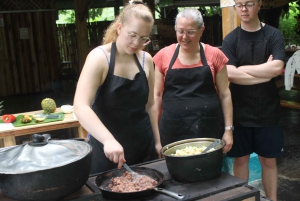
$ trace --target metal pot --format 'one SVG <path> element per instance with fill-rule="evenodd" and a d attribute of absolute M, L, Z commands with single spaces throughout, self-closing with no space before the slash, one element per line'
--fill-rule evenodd
<path fill-rule="evenodd" d="M 184 196 L 167 190 L 162 188 L 157 187 L 162 184 L 164 180 L 164 177 L 162 173 L 154 169 L 143 167 L 131 167 L 132 170 L 141 175 L 145 175 L 148 176 L 156 181 L 157 181 L 157 185 L 150 189 L 145 190 L 141 191 L 131 192 L 114 192 L 109 189 L 108 186 L 111 181 L 112 178 L 118 177 L 122 176 L 125 171 L 128 171 L 124 168 L 118 169 L 107 172 L 101 174 L 96 177 L 95 182 L 96 186 L 98 186 L 102 193 L 103 197 L 110 199 L 117 200 L 122 200 L 137 199 L 145 197 L 152 195 L 155 191 L 161 193 L 165 194 L 174 198 L 178 200 L 184 199 L 186 197 Z"/>
<path fill-rule="evenodd" d="M 49 140 L 51 135 L 47 134 L 41 135 L 34 134 L 32 142 L 26 143 L 21 145 L 0 149 L 0 188 L 5 195 L 18 200 L 34 200 L 38 201 L 49 200 L 56 200 L 72 194 L 81 188 L 85 183 L 89 176 L 91 165 L 91 159 L 92 147 L 87 143 L 83 141 L 73 140 Z"/>
<path fill-rule="evenodd" d="M 206 180 L 220 175 L 222 167 L 223 161 L 223 156 L 222 149 L 225 145 L 225 141 L 221 140 L 220 145 L 216 146 L 214 151 L 206 152 L 208 153 L 194 155 L 184 156 L 175 156 L 176 150 L 184 149 L 188 146 L 193 146 L 200 147 L 205 146 L 207 147 L 217 139 L 214 138 L 193 138 L 179 141 L 169 144 L 165 146 L 161 149 L 161 154 L 165 157 L 167 168 L 172 178 L 180 182 L 196 182 Z"/>

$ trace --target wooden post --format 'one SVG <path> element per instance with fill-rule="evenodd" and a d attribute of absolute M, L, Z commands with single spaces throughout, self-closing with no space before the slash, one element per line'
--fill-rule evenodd
<path fill-rule="evenodd" d="M 13 135 L 9 136 L 7 136 L 3 138 L 4 140 L 4 147 L 12 146 L 16 145 L 16 143 L 15 136 Z"/>
<path fill-rule="evenodd" d="M 235 0 L 220 0 L 222 11 L 222 28 L 223 38 L 234 29 L 238 26 L 240 25 L 240 19 L 239 19 L 233 6 L 235 4 L 234 1 Z"/>
<path fill-rule="evenodd" d="M 78 61 L 78 65 L 79 75 L 81 71 L 85 62 L 86 57 L 88 53 L 88 35 L 86 17 L 87 19 L 88 5 L 89 1 L 75 0 L 74 1 L 74 7 L 76 19 L 76 26 L 77 34 L 76 32 L 77 46 Z"/>

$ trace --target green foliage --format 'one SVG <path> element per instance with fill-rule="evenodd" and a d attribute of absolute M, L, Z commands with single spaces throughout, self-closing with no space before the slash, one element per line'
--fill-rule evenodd
<path fill-rule="evenodd" d="M 114 20 L 115 16 L 114 15 L 114 8 L 97 8 L 95 9 L 89 9 L 89 14 L 88 12 L 89 17 L 87 21 L 89 22 L 100 21 L 110 21 Z M 59 20 L 56 21 L 57 24 L 74 23 L 75 23 L 76 19 L 75 16 L 75 11 L 73 10 L 60 10 L 58 11 L 59 15 Z"/>
<path fill-rule="evenodd" d="M 94 20 L 99 16 L 101 16 L 103 12 L 103 8 L 99 8 L 95 9 L 90 9 L 89 12 L 89 18 L 93 20 Z"/>
<path fill-rule="evenodd" d="M 201 6 L 199 9 L 201 12 L 203 16 L 210 17 L 216 15 L 222 16 L 221 15 L 222 11 L 220 6 Z"/>
<path fill-rule="evenodd" d="M 75 23 L 75 11 L 73 10 L 59 10 L 58 12 L 59 16 L 59 20 L 56 21 L 57 24 L 74 23 Z"/>
<path fill-rule="evenodd" d="M 289 10 L 286 14 L 281 16 L 279 23 L 279 31 L 280 29 L 284 37 L 289 44 L 298 44 L 299 46 L 299 23 L 297 19 L 296 20 L 297 15 L 299 18 L 300 14 L 299 9 L 299 5 L 295 2 L 291 2 L 293 3 L 289 3 Z"/>

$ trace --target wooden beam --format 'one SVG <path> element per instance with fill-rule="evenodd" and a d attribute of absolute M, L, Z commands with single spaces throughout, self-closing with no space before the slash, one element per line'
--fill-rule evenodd
<path fill-rule="evenodd" d="M 222 10 L 222 26 L 223 38 L 234 29 L 238 26 L 240 25 L 240 20 L 236 13 L 236 12 L 233 6 L 229 6 L 227 7 L 223 7 Z"/>
<path fill-rule="evenodd" d="M 74 7 L 76 19 L 76 21 L 79 19 L 81 21 L 85 20 L 87 17 L 88 10 L 88 6 L 90 2 L 89 0 L 86 1 L 74 0 Z"/>
<path fill-rule="evenodd" d="M 87 17 L 86 13 L 88 12 L 88 5 L 89 1 L 75 0 L 74 1 L 74 7 L 76 19 L 76 28 L 77 32 L 76 35 L 77 45 L 78 61 L 78 65 L 79 75 L 83 67 L 86 57 L 88 53 L 88 35 L 86 17 Z"/>

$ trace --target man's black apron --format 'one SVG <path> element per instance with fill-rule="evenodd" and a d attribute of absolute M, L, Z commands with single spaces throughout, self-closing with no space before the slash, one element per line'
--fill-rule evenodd
<path fill-rule="evenodd" d="M 233 108 L 233 122 L 235 126 L 253 127 L 274 126 L 278 126 L 280 122 L 280 114 L 281 110 L 280 105 L 280 101 L 275 81 L 272 79 L 268 82 L 259 84 L 251 85 L 240 85 L 232 83 L 230 84 L 230 88 L 232 96 Z M 255 65 L 265 63 L 268 59 L 270 55 L 269 46 L 268 42 L 265 36 L 262 25 L 261 26 L 261 30 L 263 34 L 263 38 L 260 40 L 245 40 L 241 38 L 241 28 L 239 28 L 239 33 L 236 52 L 237 56 L 238 63 L 238 67 L 245 65 Z"/>
<path fill-rule="evenodd" d="M 131 165 L 155 159 L 156 155 L 153 134 L 148 113 L 145 110 L 145 105 L 148 103 L 149 89 L 147 78 L 135 54 L 134 55 L 135 60 L 140 72 L 136 74 L 134 79 L 132 80 L 116 76 L 114 74 L 116 47 L 115 43 L 112 44 L 110 60 L 109 71 L 105 81 L 102 86 L 98 91 L 92 108 L 102 122 L 113 135 L 119 143 L 123 146 L 126 161 L 127 165 Z M 105 156 L 102 143 L 96 140 L 91 133 L 90 143 L 93 147 L 92 158 L 92 163 L 91 174 L 106 171 L 117 167 L 117 164 L 112 162 Z"/>
<path fill-rule="evenodd" d="M 221 138 L 224 131 L 223 116 L 218 95 L 217 95 L 213 80 L 212 74 L 210 67 L 207 63 L 203 48 L 200 42 L 200 53 L 203 65 L 193 68 L 189 68 L 171 69 L 178 55 L 180 46 L 178 45 L 170 63 L 165 79 L 164 90 L 162 101 L 162 106 L 163 110 L 159 125 L 162 146 L 177 141 L 186 139 L 204 137 Z"/>

